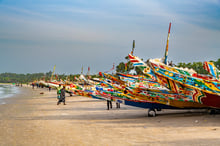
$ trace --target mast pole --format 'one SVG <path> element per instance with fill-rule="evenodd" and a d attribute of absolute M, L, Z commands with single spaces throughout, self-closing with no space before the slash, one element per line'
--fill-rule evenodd
<path fill-rule="evenodd" d="M 171 22 L 170 21 L 169 26 L 168 32 L 167 41 L 166 48 L 164 58 L 164 64 L 167 64 L 168 51 L 169 43 L 169 39 L 171 26 Z"/>
<path fill-rule="evenodd" d="M 131 54 L 132 56 L 134 51 L 135 45 L 135 40 L 133 40 L 132 51 L 131 50 Z"/>

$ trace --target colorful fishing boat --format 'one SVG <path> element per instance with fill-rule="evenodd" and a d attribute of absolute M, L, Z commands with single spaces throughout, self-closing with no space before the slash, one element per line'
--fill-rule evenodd
<path fill-rule="evenodd" d="M 149 60 L 149 64 L 157 77 L 157 79 L 160 84 L 165 86 L 174 92 L 188 98 L 190 100 L 215 108 L 220 108 L 220 81 L 212 77 L 204 75 L 197 74 L 195 71 L 173 67 L 167 65 L 156 60 Z"/>
<path fill-rule="evenodd" d="M 168 50 L 169 38 L 171 23 L 170 23 L 167 40 L 167 44 L 165 53 L 164 58 L 160 59 L 152 59 L 148 60 L 148 65 L 149 65 L 156 76 L 158 81 L 161 85 L 165 86 L 172 91 L 187 98 L 187 100 L 192 100 L 201 104 L 214 108 L 220 108 L 220 89 L 219 72 L 215 66 L 213 64 L 206 62 L 205 63 L 204 68 L 210 72 L 212 76 L 198 74 L 197 72 L 192 69 L 184 68 L 173 67 L 172 65 L 168 65 L 167 57 L 168 55 Z"/>
<path fill-rule="evenodd" d="M 104 88 L 98 89 L 96 89 L 100 92 L 94 92 L 96 93 L 94 96 L 109 97 L 113 98 L 111 99 L 129 100 L 131 104 L 131 102 L 138 103 L 137 106 L 140 106 L 139 102 L 140 103 L 144 103 L 149 106 L 147 106 L 145 106 L 145 108 L 149 108 L 149 111 L 155 111 L 154 106 L 158 103 L 157 108 L 160 107 L 159 109 L 165 109 L 163 108 L 170 109 L 197 109 L 208 108 L 208 107 L 202 104 L 194 102 L 193 100 L 188 100 L 180 95 L 168 90 L 164 90 L 155 88 L 155 89 L 150 88 L 130 87 L 128 85 L 124 84 L 118 84 L 114 83 L 116 80 L 115 80 L 111 82 L 102 82 L 102 85 L 107 88 L 111 89 L 113 90 L 105 90 Z M 108 75 L 104 73 L 100 73 L 100 75 L 104 75 L 105 78 L 112 79 L 112 78 L 117 79 L 117 81 L 119 83 L 118 78 L 108 74 Z M 124 94 L 124 90 L 126 90 L 128 94 Z M 153 106 L 150 106 L 152 104 L 153 102 Z"/>

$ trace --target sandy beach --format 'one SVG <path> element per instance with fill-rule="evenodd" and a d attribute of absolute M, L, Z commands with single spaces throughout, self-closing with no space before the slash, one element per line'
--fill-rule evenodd
<path fill-rule="evenodd" d="M 175 146 L 184 145 L 203 145 L 215 146 L 220 144 L 220 115 L 210 115 L 203 110 L 164 110 L 157 113 L 157 117 L 147 117 L 147 110 L 123 105 L 122 104 L 120 109 L 116 109 L 115 103 L 113 103 L 113 109 L 108 111 L 106 108 L 106 102 L 85 97 L 75 96 L 70 97 L 67 93 L 66 101 L 67 105 L 56 105 L 57 102 L 55 89 L 50 92 L 46 89 L 34 89 L 22 87 L 22 93 L 18 94 L 16 97 L 5 99 L 6 104 L 0 105 L 1 114 L 0 115 L 0 146 L 5 145 L 9 146 L 16 145 L 22 146 L 39 145 L 43 146 L 54 145 L 60 145 L 64 146 L 69 145 L 112 145 L 116 146 L 127 145 L 143 146 L 150 145 L 171 145 Z M 43 92 L 45 94 L 39 94 Z"/>

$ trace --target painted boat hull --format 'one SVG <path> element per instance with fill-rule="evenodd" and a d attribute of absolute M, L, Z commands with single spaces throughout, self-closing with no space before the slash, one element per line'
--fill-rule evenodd
<path fill-rule="evenodd" d="M 219 95 L 220 89 L 220 83 L 217 81 L 205 80 L 200 78 L 192 77 L 188 75 L 184 75 L 176 72 L 172 72 L 172 67 L 160 65 L 152 64 L 151 62 L 151 65 L 156 75 L 159 80 L 158 82 L 165 86 L 166 86 L 171 90 L 195 101 L 196 102 L 203 104 L 212 108 L 220 108 L 220 93 Z"/>

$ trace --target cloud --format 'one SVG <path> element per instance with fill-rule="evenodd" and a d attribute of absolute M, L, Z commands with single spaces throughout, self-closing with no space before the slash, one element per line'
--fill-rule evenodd
<path fill-rule="evenodd" d="M 29 69 L 34 71 L 48 68 L 56 63 L 58 72 L 79 73 L 82 65 L 91 66 L 94 72 L 103 71 L 107 70 L 112 67 L 113 62 L 117 63 L 124 61 L 124 57 L 130 52 L 132 44 L 132 40 L 136 39 L 136 45 L 135 54 L 143 59 L 162 57 L 164 53 L 169 22 L 172 22 L 169 50 L 169 59 L 176 62 L 202 60 L 208 55 L 210 59 L 218 57 L 218 50 L 220 46 L 218 38 L 220 38 L 219 27 L 213 28 L 219 24 L 219 20 L 211 14 L 206 15 L 205 10 L 212 13 L 204 1 L 184 1 L 178 2 L 171 0 L 165 2 L 154 0 L 150 1 L 140 0 L 135 1 L 131 0 L 95 1 L 83 1 L 47 2 L 31 3 L 31 5 L 0 5 L 0 38 L 1 50 L 6 49 L 10 52 L 16 52 L 13 56 L 15 60 L 19 60 L 22 62 L 16 61 L 17 65 L 10 64 L 8 68 L 16 68 L 26 65 Z M 43 59 L 33 61 L 35 68 L 25 62 L 25 58 L 29 60 L 39 56 Z M 218 1 L 212 1 L 211 5 L 218 4 Z M 206 9 L 200 10 L 201 6 Z M 59 61 L 62 57 L 62 62 Z"/>

